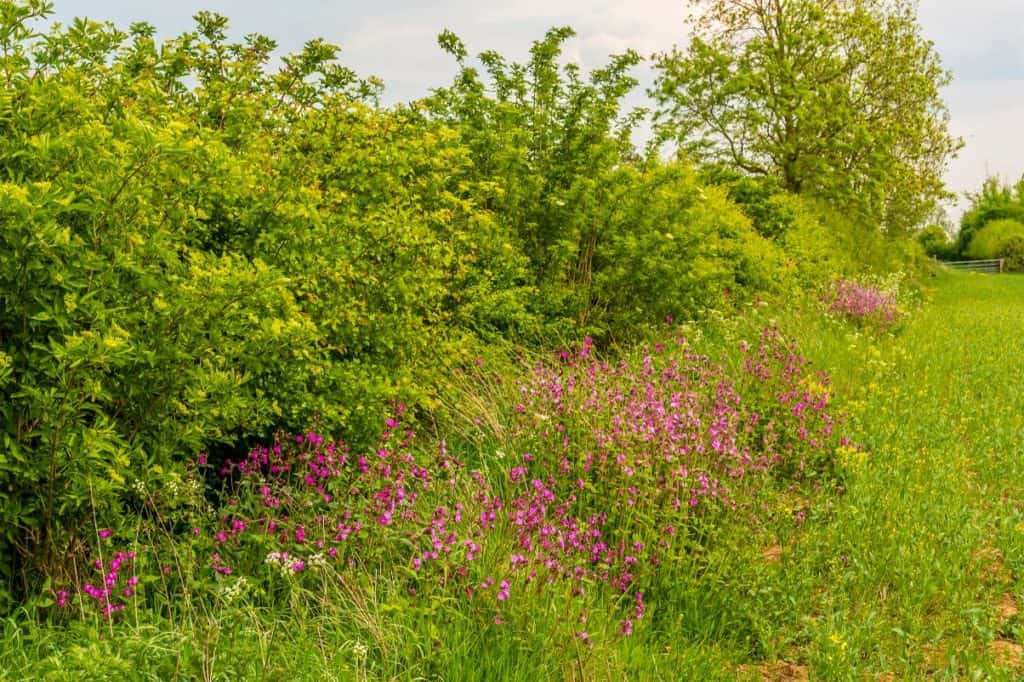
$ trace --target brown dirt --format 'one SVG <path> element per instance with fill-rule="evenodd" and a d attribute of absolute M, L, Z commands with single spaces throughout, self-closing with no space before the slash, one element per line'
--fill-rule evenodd
<path fill-rule="evenodd" d="M 1002 639 L 998 639 L 993 641 L 989 648 L 989 653 L 997 662 L 1006 667 L 1019 668 L 1024 664 L 1024 649 L 1021 645 L 1011 641 Z"/>
<path fill-rule="evenodd" d="M 1020 613 L 1020 609 L 1018 605 L 1016 597 L 1012 594 L 1006 593 L 1001 598 L 996 610 L 1000 625 L 1004 624 L 1012 618 Z"/>
<path fill-rule="evenodd" d="M 781 563 L 781 559 L 783 551 L 782 547 L 776 544 L 768 547 L 763 550 L 762 555 L 763 559 L 768 563 Z"/>
<path fill-rule="evenodd" d="M 998 548 L 990 547 L 986 547 L 975 554 L 974 559 L 979 565 L 979 575 L 986 584 L 990 584 L 1006 583 L 1010 581 L 1012 575 L 1005 563 L 1004 557 L 1002 553 Z"/>
<path fill-rule="evenodd" d="M 809 682 L 809 671 L 808 666 L 782 662 L 776 662 L 759 665 L 749 665 L 739 666 L 739 673 L 744 674 L 756 673 L 763 682 Z"/>
<path fill-rule="evenodd" d="M 928 644 L 921 647 L 921 653 L 924 660 L 925 668 L 928 673 L 934 673 L 943 668 L 948 659 L 948 653 L 944 647 L 936 644 Z"/>

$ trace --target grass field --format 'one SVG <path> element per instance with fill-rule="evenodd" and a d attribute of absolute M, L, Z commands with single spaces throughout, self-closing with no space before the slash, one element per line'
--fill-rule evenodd
<path fill-rule="evenodd" d="M 1024 358 L 1024 278 L 948 275 L 936 280 L 932 299 L 914 314 L 895 338 L 876 341 L 823 334 L 806 334 L 804 349 L 835 374 L 840 394 L 850 395 L 851 425 L 871 456 L 854 466 L 829 523 L 811 524 L 784 555 L 781 569 L 808 604 L 801 625 L 780 637 L 790 643 L 786 656 L 808 663 L 812 677 L 840 679 L 949 677 L 1011 679 L 1019 677 L 1021 623 L 1019 611 L 1024 553 L 1024 463 L 1021 458 L 1024 390 L 1018 377 Z"/>
<path fill-rule="evenodd" d="M 68 627 L 43 626 L 28 612 L 6 619 L 0 631 L 0 679 L 391 679 L 879 679 L 1020 679 L 1024 672 L 1024 618 L 1019 614 L 1024 591 L 1024 381 L 1024 277 L 945 274 L 931 280 L 925 301 L 891 334 L 870 334 L 828 319 L 817 310 L 779 314 L 779 322 L 818 367 L 832 374 L 833 389 L 848 414 L 847 429 L 864 450 L 841 453 L 842 491 L 824 493 L 798 524 L 785 504 L 758 522 L 724 530 L 690 575 L 683 572 L 670 614 L 654 610 L 634 637 L 596 642 L 595 647 L 551 645 L 559 616 L 556 603 L 524 605 L 518 628 L 485 627 L 455 607 L 412 608 L 388 592 L 388 576 L 369 576 L 364 586 L 325 584 L 321 597 L 298 594 L 286 609 L 270 610 L 242 604 L 196 604 L 180 618 L 157 621 L 129 613 L 115 626 L 86 621 Z M 590 632 L 613 631 L 619 622 L 591 609 Z"/>

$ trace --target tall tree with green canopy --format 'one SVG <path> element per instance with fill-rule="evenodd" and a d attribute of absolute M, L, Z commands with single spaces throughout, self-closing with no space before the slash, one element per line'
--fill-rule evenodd
<path fill-rule="evenodd" d="M 951 80 L 931 42 L 922 37 L 914 0 L 689 0 L 694 11 L 688 21 L 692 37 L 687 51 L 676 50 L 655 56 L 658 75 L 652 94 L 659 103 L 658 121 L 661 141 L 672 140 L 700 160 L 724 163 L 751 175 L 777 177 L 788 191 L 823 198 L 890 232 L 904 231 L 920 224 L 940 199 L 947 197 L 942 178 L 947 164 L 963 143 L 948 131 L 949 116 L 939 90 Z"/>

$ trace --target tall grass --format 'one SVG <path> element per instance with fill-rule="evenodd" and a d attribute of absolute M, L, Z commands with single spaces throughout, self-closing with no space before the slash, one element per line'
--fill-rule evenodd
<path fill-rule="evenodd" d="M 1024 463 L 1018 457 L 1024 393 L 1012 373 L 1024 360 L 1024 278 L 947 274 L 934 279 L 928 301 L 892 328 L 869 328 L 828 315 L 824 305 L 785 309 L 751 306 L 746 313 L 682 333 L 689 341 L 669 349 L 648 348 L 604 364 L 584 346 L 565 358 L 532 359 L 523 372 L 467 367 L 466 396 L 453 392 L 445 461 L 434 436 L 412 444 L 398 423 L 389 427 L 388 457 L 412 453 L 405 466 L 438 466 L 443 460 L 466 475 L 431 479 L 458 482 L 420 493 L 432 504 L 394 525 L 377 523 L 364 548 L 345 547 L 343 565 L 292 571 L 267 563 L 266 527 L 246 540 L 227 537 L 239 518 L 254 528 L 262 488 L 280 483 L 264 465 L 239 478 L 239 466 L 227 467 L 235 486 L 191 550 L 139 531 L 138 553 L 179 550 L 176 584 L 139 582 L 143 596 L 120 597 L 126 608 L 104 619 L 102 609 L 68 614 L 44 598 L 4 620 L 0 632 L 0 677 L 7 679 L 593 679 L 754 679 L 804 675 L 819 679 L 1014 678 L 1020 673 L 1024 560 Z M 745 451 L 764 452 L 764 433 L 737 428 L 730 446 L 708 440 L 687 454 L 730 493 L 673 506 L 667 475 L 640 455 L 673 452 L 672 431 L 643 432 L 652 414 L 671 425 L 672 409 L 722 416 L 729 427 L 748 424 L 751 410 L 767 416 L 785 387 L 759 392 L 742 374 L 765 326 L 771 322 L 806 356 L 795 386 L 810 394 L 829 393 L 828 411 L 857 447 L 833 442 L 820 460 L 794 423 L 781 455 L 806 465 L 751 467 L 742 476 L 730 475 Z M 308 564 L 315 534 L 295 545 L 295 529 L 306 508 L 315 516 L 347 510 L 381 515 L 367 481 L 319 490 L 302 476 L 288 490 L 308 490 L 288 508 L 289 550 Z M 640 548 L 590 564 L 564 549 L 529 552 L 566 532 L 568 521 Z M 464 520 L 446 525 L 457 541 L 426 560 L 439 495 L 463 504 Z M 554 498 L 544 506 L 553 526 L 523 524 L 516 511 L 537 510 L 538 496 Z M 677 543 L 655 555 L 648 548 L 669 521 L 680 528 Z M 564 474 L 561 456 L 579 447 L 596 465 Z M 307 442 L 284 447 L 306 465 L 327 444 Z M 203 500 L 176 508 L 183 520 L 201 512 Z M 321 496 L 341 491 L 347 507 L 332 508 Z M 604 507 L 609 519 L 588 524 L 586 510 Z M 633 479 L 658 493 L 645 497 L 630 489 Z M 210 557 L 216 551 L 232 573 L 218 573 Z M 672 399 L 684 378 L 691 401 Z M 493 524 L 479 522 L 487 508 L 497 513 Z M 638 379 L 635 392 L 621 391 L 628 377 Z M 643 618 L 635 618 L 638 593 L 643 593 Z M 582 475 L 586 484 L 574 498 L 573 482 Z M 516 571 L 510 557 L 530 554 Z M 466 539 L 480 547 L 468 561 Z M 793 405 L 773 418 L 781 424 Z"/>

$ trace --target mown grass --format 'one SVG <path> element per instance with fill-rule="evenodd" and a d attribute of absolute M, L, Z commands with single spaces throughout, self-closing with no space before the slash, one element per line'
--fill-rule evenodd
<path fill-rule="evenodd" d="M 890 334 L 869 333 L 831 319 L 812 306 L 802 310 L 760 310 L 726 323 L 702 341 L 706 348 L 738 338 L 772 317 L 833 380 L 832 390 L 848 413 L 847 428 L 865 452 L 842 454 L 842 490 L 812 501 L 781 496 L 758 521 L 718 529 L 715 541 L 673 587 L 663 589 L 634 637 L 598 639 L 594 648 L 552 645 L 559 616 L 555 602 L 529 604 L 518 628 L 483 625 L 456 605 L 413 606 L 392 576 L 374 575 L 358 590 L 330 585 L 319 598 L 297 599 L 286 609 L 257 609 L 243 600 L 196 606 L 173 622 L 131 613 L 115 625 L 87 621 L 69 626 L 43 625 L 34 610 L 12 615 L 0 627 L 0 679 L 444 679 L 463 680 L 608 679 L 943 679 L 1020 679 L 1024 620 L 1017 612 L 1024 590 L 1024 465 L 1020 447 L 1024 424 L 1024 387 L 1018 378 L 1024 359 L 1024 277 L 942 274 L 930 282 L 927 300 Z M 602 613 L 603 597 L 596 596 L 586 625 L 592 632 L 615 631 L 617 620 Z M 794 521 L 794 510 L 805 505 L 809 515 L 801 524 Z"/>

